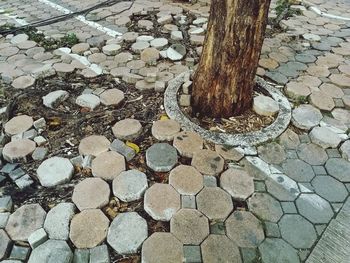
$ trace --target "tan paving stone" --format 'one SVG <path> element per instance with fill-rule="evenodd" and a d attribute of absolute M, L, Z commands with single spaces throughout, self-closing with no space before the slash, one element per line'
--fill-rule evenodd
<path fill-rule="evenodd" d="M 266 193 L 254 193 L 253 196 L 248 199 L 248 204 L 249 210 L 259 218 L 259 219 L 276 223 L 280 219 L 283 214 L 283 212 L 280 203 L 274 198 L 270 195 Z"/>
<path fill-rule="evenodd" d="M 31 116 L 25 115 L 21 115 L 14 117 L 7 122 L 4 126 L 4 129 L 6 133 L 10 135 L 14 135 L 22 133 L 30 129 L 33 125 L 33 119 Z"/>
<path fill-rule="evenodd" d="M 31 140 L 27 139 L 19 139 L 6 144 L 2 150 L 2 154 L 5 160 L 9 162 L 22 161 L 26 161 L 27 156 L 31 155 L 34 151 L 36 147 L 36 143 Z"/>
<path fill-rule="evenodd" d="M 220 156 L 214 151 L 203 149 L 204 150 L 199 150 L 194 153 L 193 158 L 191 164 L 193 166 L 200 172 L 203 174 L 208 175 L 216 175 L 223 171 L 224 163 L 224 159 Z"/>
<path fill-rule="evenodd" d="M 222 188 L 230 194 L 234 199 L 243 200 L 247 199 L 254 191 L 254 186 L 253 177 L 250 176 L 247 172 L 242 169 L 240 169 L 230 168 L 221 174 L 220 181 L 220 187 Z"/>
<path fill-rule="evenodd" d="M 310 99 L 310 101 L 312 105 L 313 105 L 321 110 L 327 111 L 331 111 L 335 106 L 334 102 L 332 97 L 322 91 L 315 91 L 311 94 Z"/>
<path fill-rule="evenodd" d="M 170 172 L 169 177 L 169 182 L 180 194 L 185 195 L 194 195 L 198 193 L 203 187 L 203 177 L 194 167 L 185 165 L 179 165 Z"/>
<path fill-rule="evenodd" d="M 91 169 L 92 167 L 92 173 L 95 177 L 99 177 L 105 180 L 111 181 L 112 180 L 117 177 L 120 173 L 126 170 L 125 161 L 125 157 L 120 154 L 116 152 L 112 151 L 108 151 L 110 152 L 104 152 L 98 155 L 92 162 Z"/>
<path fill-rule="evenodd" d="M 89 155 L 96 156 L 104 152 L 108 151 L 110 144 L 109 140 L 104 136 L 96 135 L 91 135 L 82 139 L 79 145 L 79 154 L 84 155 Z"/>
<path fill-rule="evenodd" d="M 185 157 L 192 158 L 194 153 L 195 152 L 202 149 L 203 147 L 203 140 L 197 133 L 184 131 L 179 133 L 174 137 L 173 145 L 178 151 L 181 155 Z"/>
<path fill-rule="evenodd" d="M 180 125 L 177 121 L 168 119 L 169 120 L 159 120 L 153 123 L 152 128 L 152 134 L 156 139 L 161 140 L 165 140 L 169 141 L 173 140 L 175 135 L 180 131 Z"/>
<path fill-rule="evenodd" d="M 138 120 L 134 119 L 125 119 L 118 122 L 112 127 L 112 131 L 115 137 L 122 140 L 133 140 L 135 139 L 141 134 L 142 130 L 142 126 L 140 122 Z"/>

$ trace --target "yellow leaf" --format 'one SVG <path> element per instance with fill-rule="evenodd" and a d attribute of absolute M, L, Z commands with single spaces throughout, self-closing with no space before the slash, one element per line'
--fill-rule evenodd
<path fill-rule="evenodd" d="M 166 114 L 162 114 L 164 115 L 161 115 L 160 120 L 168 120 L 169 118 Z"/>
<path fill-rule="evenodd" d="M 137 154 L 138 152 L 139 154 L 140 150 L 139 146 L 131 142 L 127 141 L 126 144 L 128 146 L 133 149 Z"/>

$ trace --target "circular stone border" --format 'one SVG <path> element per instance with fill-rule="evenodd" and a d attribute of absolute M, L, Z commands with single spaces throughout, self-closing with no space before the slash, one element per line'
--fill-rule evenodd
<path fill-rule="evenodd" d="M 239 134 L 222 133 L 209 131 L 194 123 L 182 112 L 178 104 L 177 95 L 179 89 L 185 81 L 185 76 L 188 76 L 189 72 L 183 72 L 173 79 L 169 81 L 168 86 L 164 94 L 164 105 L 167 115 L 172 119 L 178 121 L 184 130 L 197 132 L 201 137 L 214 143 L 235 146 L 248 147 L 257 145 L 276 138 L 286 130 L 291 120 L 291 107 L 288 100 L 280 91 L 273 87 L 260 77 L 257 77 L 256 82 L 261 88 L 271 95 L 274 100 L 278 102 L 280 110 L 276 119 L 271 125 L 258 131 Z"/>

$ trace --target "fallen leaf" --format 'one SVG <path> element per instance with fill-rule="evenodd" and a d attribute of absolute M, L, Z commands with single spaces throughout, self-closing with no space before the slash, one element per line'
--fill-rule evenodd
<path fill-rule="evenodd" d="M 131 142 L 127 141 L 126 144 L 127 146 L 133 149 L 136 153 L 136 154 L 140 152 L 140 150 L 139 146 Z"/>

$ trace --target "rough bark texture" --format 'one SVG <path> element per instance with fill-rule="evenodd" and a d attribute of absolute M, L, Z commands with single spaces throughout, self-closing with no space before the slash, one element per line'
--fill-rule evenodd
<path fill-rule="evenodd" d="M 207 33 L 201 57 L 193 83 L 193 105 L 194 111 L 203 115 L 213 117 L 229 117 L 235 115 L 239 115 L 251 106 L 254 83 L 254 79 L 263 42 L 267 22 L 270 0 L 212 0 L 211 5 Z"/>

